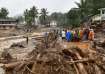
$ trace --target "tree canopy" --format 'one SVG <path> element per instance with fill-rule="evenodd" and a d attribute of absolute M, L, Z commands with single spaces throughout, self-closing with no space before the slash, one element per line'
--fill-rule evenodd
<path fill-rule="evenodd" d="M 31 25 L 35 24 L 35 18 L 38 16 L 38 12 L 36 7 L 34 5 L 33 7 L 28 10 L 27 8 L 24 12 L 24 14 L 25 20 L 27 25 Z"/>
<path fill-rule="evenodd" d="M 68 24 L 68 20 L 66 16 L 66 13 L 55 12 L 50 15 L 51 19 L 51 20 L 56 21 L 58 26 L 67 26 Z"/>
<path fill-rule="evenodd" d="M 1 8 L 0 11 L 0 18 L 7 18 L 7 17 L 9 13 L 7 9 L 5 8 Z"/>
<path fill-rule="evenodd" d="M 40 20 L 40 24 L 45 25 L 49 24 L 48 23 L 48 14 L 47 9 L 43 8 L 42 7 L 41 11 L 40 15 L 41 14 L 39 18 Z"/>
<path fill-rule="evenodd" d="M 73 8 L 67 13 L 67 17 L 69 21 L 70 26 L 74 27 L 78 27 L 80 23 L 81 19 L 80 20 L 79 10 L 77 8 Z"/>
<path fill-rule="evenodd" d="M 70 25 L 71 25 L 75 26 L 73 25 L 78 26 L 78 24 L 79 24 L 85 20 L 86 22 L 88 18 L 89 19 L 90 16 L 93 16 L 100 13 L 101 12 L 97 9 L 104 8 L 105 8 L 105 0 L 80 0 L 80 2 L 75 2 L 78 7 L 76 8 L 72 8 L 67 14 L 67 16 L 69 20 Z"/>

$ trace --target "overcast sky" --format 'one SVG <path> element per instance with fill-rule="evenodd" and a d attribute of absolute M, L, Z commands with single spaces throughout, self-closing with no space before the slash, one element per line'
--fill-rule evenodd
<path fill-rule="evenodd" d="M 72 7 L 76 7 L 75 2 L 75 1 L 79 2 L 79 0 L 0 0 L 0 9 L 2 7 L 6 7 L 9 11 L 9 16 L 13 16 L 18 15 L 23 13 L 25 9 L 32 7 L 34 5 L 39 9 L 43 8 L 47 8 L 49 13 L 56 12 L 65 12 L 69 11 Z"/>

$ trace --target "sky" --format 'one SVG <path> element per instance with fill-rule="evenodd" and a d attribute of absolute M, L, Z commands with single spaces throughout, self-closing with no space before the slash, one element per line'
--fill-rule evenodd
<path fill-rule="evenodd" d="M 51 13 L 56 12 L 60 12 L 64 13 L 69 11 L 71 8 L 76 7 L 77 7 L 75 3 L 75 2 L 79 2 L 79 0 L 0 0 L 0 8 L 3 7 L 7 8 L 9 11 L 9 16 L 14 16 L 23 14 L 24 10 L 28 8 L 32 8 L 30 7 L 35 6 L 40 10 L 42 8 L 47 8 L 48 12 Z"/>

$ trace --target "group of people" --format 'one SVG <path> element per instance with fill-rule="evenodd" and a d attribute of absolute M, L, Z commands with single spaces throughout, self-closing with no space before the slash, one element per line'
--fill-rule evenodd
<path fill-rule="evenodd" d="M 83 28 L 85 29 L 80 29 L 72 30 L 66 29 L 68 30 L 62 30 L 62 36 L 61 34 L 62 38 L 62 39 L 66 39 L 68 42 L 72 41 L 76 42 L 80 41 L 93 40 L 94 40 L 94 31 L 95 30 L 91 29 Z"/>

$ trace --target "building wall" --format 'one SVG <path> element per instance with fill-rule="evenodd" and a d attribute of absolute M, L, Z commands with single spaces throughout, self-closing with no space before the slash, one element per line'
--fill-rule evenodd
<path fill-rule="evenodd" d="M 51 27 L 56 27 L 57 26 L 57 22 L 55 21 L 51 21 L 50 24 Z"/>
<path fill-rule="evenodd" d="M 15 29 L 16 28 L 16 24 L 0 24 L 0 29 Z"/>

